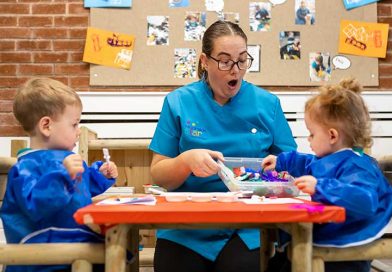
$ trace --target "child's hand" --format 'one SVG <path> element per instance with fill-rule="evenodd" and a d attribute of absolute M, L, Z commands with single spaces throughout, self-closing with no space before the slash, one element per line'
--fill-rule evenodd
<path fill-rule="evenodd" d="M 268 155 L 268 156 L 264 158 L 261 164 L 261 166 L 263 169 L 264 170 L 274 170 L 276 166 L 277 157 L 273 155 Z"/>
<path fill-rule="evenodd" d="M 110 161 L 109 163 L 105 162 L 100 168 L 99 171 L 107 178 L 117 178 L 118 176 L 118 172 L 116 164 L 114 162 Z"/>
<path fill-rule="evenodd" d="M 302 176 L 294 180 L 294 185 L 300 190 L 311 195 L 313 195 L 315 192 L 315 188 L 317 183 L 317 179 L 315 177 L 308 175 L 304 176 Z"/>
<path fill-rule="evenodd" d="M 82 157 L 78 154 L 71 154 L 64 159 L 63 164 L 64 166 L 67 170 L 72 180 L 74 180 L 77 176 L 79 173 L 83 173 L 84 171 L 83 162 Z"/>

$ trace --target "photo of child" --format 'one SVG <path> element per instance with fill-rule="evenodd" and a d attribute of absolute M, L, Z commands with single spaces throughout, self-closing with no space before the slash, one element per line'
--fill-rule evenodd
<path fill-rule="evenodd" d="M 256 32 L 261 31 L 268 31 L 270 30 L 271 18 L 271 4 L 266 2 L 250 2 L 249 5 L 249 15 L 250 31 Z"/>
<path fill-rule="evenodd" d="M 296 31 L 283 31 L 279 33 L 280 47 L 280 58 L 283 60 L 287 60 L 291 59 L 294 60 L 298 60 L 301 58 L 301 54 L 300 49 L 301 51 L 300 38 L 300 32 Z"/>
<path fill-rule="evenodd" d="M 317 53 L 309 53 L 310 67 L 309 66 L 310 74 L 310 80 L 313 81 L 317 82 L 324 81 L 329 81 L 331 76 L 331 62 L 330 55 L 331 54 L 327 53 L 315 52 Z"/>

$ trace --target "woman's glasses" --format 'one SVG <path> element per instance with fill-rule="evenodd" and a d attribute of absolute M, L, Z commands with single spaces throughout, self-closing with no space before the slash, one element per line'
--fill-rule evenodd
<path fill-rule="evenodd" d="M 244 60 L 239 60 L 236 62 L 230 59 L 228 60 L 222 60 L 216 59 L 213 57 L 209 55 L 207 55 L 208 57 L 212 59 L 218 63 L 218 69 L 222 71 L 227 71 L 231 70 L 234 66 L 235 64 L 241 70 L 246 70 L 251 67 L 253 60 L 254 60 L 252 56 L 248 53 L 247 52 L 248 57 Z"/>

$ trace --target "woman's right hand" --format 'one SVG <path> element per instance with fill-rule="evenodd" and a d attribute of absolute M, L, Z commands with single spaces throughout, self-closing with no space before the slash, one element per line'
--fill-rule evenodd
<path fill-rule="evenodd" d="M 222 153 L 217 151 L 214 151 L 206 149 L 193 149 L 185 152 L 181 154 L 181 158 L 185 164 L 189 167 L 190 171 L 196 176 L 201 177 L 207 177 L 216 174 L 220 169 L 216 161 L 217 160 L 224 161 L 224 157 Z"/>
<path fill-rule="evenodd" d="M 261 164 L 263 170 L 274 170 L 276 166 L 277 157 L 273 155 L 268 155 L 268 156 L 264 158 Z"/>

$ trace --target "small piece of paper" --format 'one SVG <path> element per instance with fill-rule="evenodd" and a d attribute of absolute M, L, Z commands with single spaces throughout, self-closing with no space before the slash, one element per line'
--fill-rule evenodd
<path fill-rule="evenodd" d="M 127 204 L 146 205 L 155 205 L 156 203 L 156 199 L 154 196 L 150 195 L 145 195 L 147 196 L 137 197 L 129 197 L 113 198 L 109 198 L 101 201 L 96 204 L 98 205 L 112 205 Z"/>

